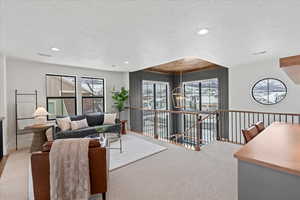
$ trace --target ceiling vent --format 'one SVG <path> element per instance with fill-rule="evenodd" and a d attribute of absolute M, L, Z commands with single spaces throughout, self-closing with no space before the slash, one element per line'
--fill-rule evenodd
<path fill-rule="evenodd" d="M 37 53 L 37 55 L 44 57 L 52 57 L 52 55 L 43 53 Z"/>

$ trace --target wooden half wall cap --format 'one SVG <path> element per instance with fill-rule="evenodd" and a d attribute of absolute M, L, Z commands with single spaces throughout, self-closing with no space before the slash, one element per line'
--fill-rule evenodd
<path fill-rule="evenodd" d="M 281 68 L 285 67 L 300 66 L 300 55 L 295 55 L 297 56 L 293 56 L 282 58 L 280 58 L 280 66 Z"/>

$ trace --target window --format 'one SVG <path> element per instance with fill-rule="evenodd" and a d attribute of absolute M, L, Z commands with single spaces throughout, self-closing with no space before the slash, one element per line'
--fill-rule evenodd
<path fill-rule="evenodd" d="M 93 112 L 105 112 L 104 103 L 104 79 L 94 78 L 89 78 L 83 77 L 80 82 L 82 99 L 82 112 L 83 114 Z"/>
<path fill-rule="evenodd" d="M 76 105 L 76 77 L 74 76 L 67 76 L 57 75 L 47 74 L 46 77 L 46 89 L 47 97 L 46 99 L 47 109 L 50 114 L 49 119 L 55 119 L 57 115 L 58 116 L 66 116 L 75 115 L 77 114 Z"/>
<path fill-rule="evenodd" d="M 208 79 L 183 83 L 184 89 L 185 101 L 184 105 L 186 111 L 192 111 L 196 112 L 203 111 L 216 111 L 219 107 L 219 86 L 217 77 L 212 79 Z M 193 126 L 196 132 L 196 128 L 195 124 L 196 122 L 194 118 L 193 118 L 189 115 L 183 115 L 183 124 L 184 130 L 186 130 Z M 203 127 L 210 127 L 207 125 Z"/>
<path fill-rule="evenodd" d="M 147 109 L 168 110 L 168 100 L 169 96 L 168 92 L 169 88 L 169 84 L 166 82 L 161 82 L 149 81 L 143 80 L 143 90 L 142 88 L 143 96 L 143 108 Z M 158 132 L 157 134 L 161 137 L 166 137 L 168 136 L 169 128 L 169 113 L 166 113 L 158 115 Z M 143 132 L 147 133 L 152 132 L 154 132 L 154 112 L 144 111 L 143 114 Z"/>
<path fill-rule="evenodd" d="M 218 80 L 219 79 L 216 78 L 212 79 L 208 79 L 199 81 L 187 82 L 183 83 L 184 88 L 185 102 L 185 110 L 190 111 L 214 111 L 218 109 L 219 100 L 218 87 Z"/>
<path fill-rule="evenodd" d="M 271 105 L 276 104 L 283 100 L 286 96 L 287 92 L 287 88 L 285 84 L 281 81 L 277 79 L 271 78 L 265 78 L 255 83 L 255 84 L 252 89 L 252 95 L 255 101 L 261 104 L 267 105 Z"/>

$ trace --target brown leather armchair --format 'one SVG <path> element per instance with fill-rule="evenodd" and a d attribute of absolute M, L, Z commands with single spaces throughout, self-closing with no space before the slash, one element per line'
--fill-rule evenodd
<path fill-rule="evenodd" d="M 108 171 L 108 154 L 106 148 L 100 147 L 99 141 L 91 140 L 89 147 L 89 160 L 90 176 L 91 190 L 91 194 L 98 194 L 102 193 L 103 200 L 105 200 L 106 196 L 107 189 Z M 50 200 L 50 178 L 49 173 L 50 175 L 49 158 L 49 152 L 51 148 L 52 143 L 48 141 L 43 147 L 43 151 L 34 153 L 31 156 L 32 178 L 33 182 L 34 196 L 35 200 Z"/>

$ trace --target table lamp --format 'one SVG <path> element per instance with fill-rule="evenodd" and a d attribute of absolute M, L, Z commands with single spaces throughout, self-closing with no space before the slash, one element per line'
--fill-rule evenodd
<path fill-rule="evenodd" d="M 47 122 L 47 115 L 49 115 L 49 114 L 44 107 L 38 107 L 34 113 L 35 123 L 38 124 L 46 124 Z"/>

